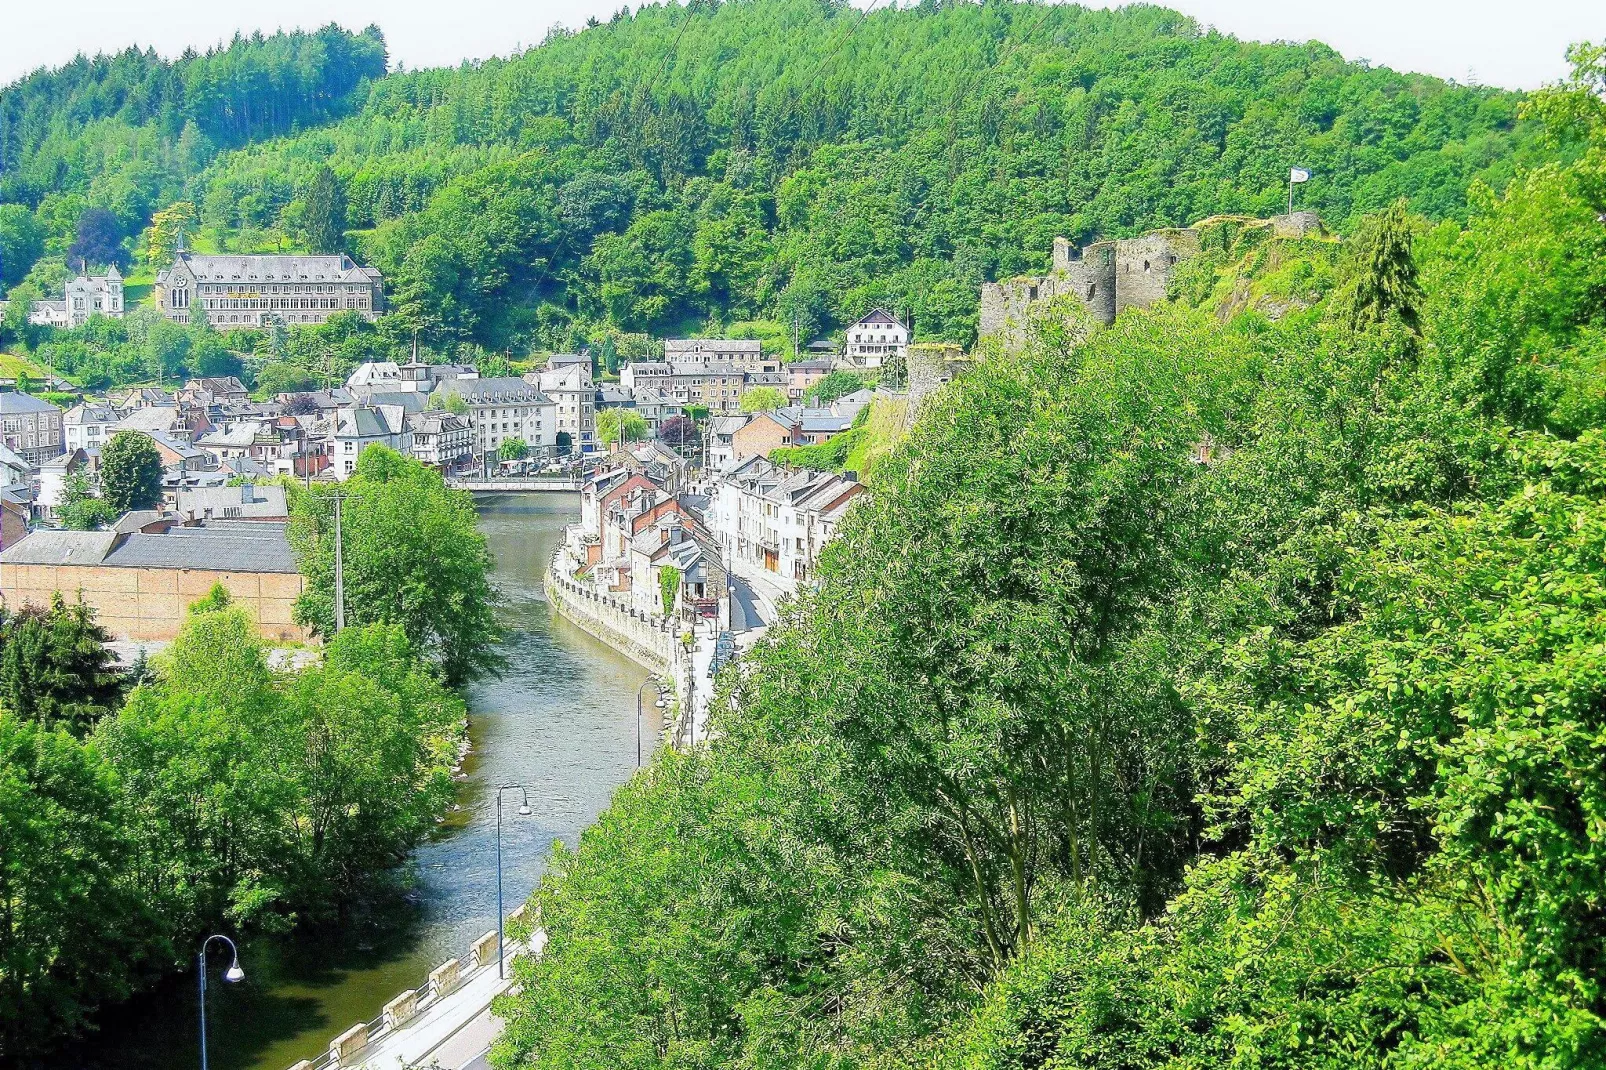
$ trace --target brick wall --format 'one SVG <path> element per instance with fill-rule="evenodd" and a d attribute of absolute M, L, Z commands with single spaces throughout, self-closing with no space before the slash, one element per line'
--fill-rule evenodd
<path fill-rule="evenodd" d="M 304 641 L 309 634 L 291 621 L 294 602 L 305 586 L 300 574 L 213 571 L 209 570 L 0 564 L 0 598 L 8 608 L 25 604 L 48 605 L 57 590 L 70 601 L 82 594 L 84 601 L 95 609 L 98 621 L 116 638 L 131 640 L 170 640 L 176 636 L 189 605 L 203 597 L 218 582 L 258 621 L 263 638 L 272 641 Z"/>

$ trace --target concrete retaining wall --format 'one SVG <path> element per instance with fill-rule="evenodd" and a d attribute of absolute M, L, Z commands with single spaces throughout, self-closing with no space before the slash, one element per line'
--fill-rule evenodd
<path fill-rule="evenodd" d="M 660 623 L 629 608 L 623 601 L 605 597 L 557 574 L 550 566 L 542 583 L 549 602 L 554 610 L 579 628 L 645 667 L 661 673 L 671 673 L 675 660 L 676 634 L 672 622 Z"/>

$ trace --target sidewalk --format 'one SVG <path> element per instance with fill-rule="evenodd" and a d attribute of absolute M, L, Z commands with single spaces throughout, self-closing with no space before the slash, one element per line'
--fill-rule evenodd
<path fill-rule="evenodd" d="M 729 568 L 732 574 L 747 585 L 757 602 L 758 613 L 766 626 L 773 624 L 779 615 L 779 604 L 796 592 L 796 582 L 746 562 L 732 561 Z"/>
<path fill-rule="evenodd" d="M 510 943 L 507 954 L 507 978 L 500 978 L 494 968 L 479 969 L 453 991 L 425 1008 L 419 1015 L 394 1032 L 388 1032 L 359 1052 L 357 1065 L 368 1070 L 408 1070 L 413 1067 L 438 1065 L 443 1070 L 456 1070 L 467 1065 L 497 1038 L 503 1024 L 489 1012 L 492 1000 L 513 985 L 512 961 L 517 954 L 539 953 L 545 942 L 545 933 L 538 931 L 532 939 L 530 949 Z"/>

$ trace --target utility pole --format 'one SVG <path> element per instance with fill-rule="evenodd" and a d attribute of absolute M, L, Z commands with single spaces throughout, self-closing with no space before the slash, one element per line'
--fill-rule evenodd
<path fill-rule="evenodd" d="M 335 619 L 335 630 L 337 634 L 345 628 L 343 556 L 342 521 L 342 501 L 348 496 L 337 489 L 332 495 L 334 515 L 335 567 L 334 573 L 335 591 L 334 615 Z"/>

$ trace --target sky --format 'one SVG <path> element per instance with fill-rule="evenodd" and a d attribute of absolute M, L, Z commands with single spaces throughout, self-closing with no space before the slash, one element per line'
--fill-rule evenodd
<path fill-rule="evenodd" d="M 553 22 L 578 27 L 590 15 L 605 20 L 624 0 L 255 0 L 210 0 L 201 4 L 155 4 L 116 0 L 73 0 L 66 12 L 36 0 L 7 0 L 0 26 L 0 85 L 40 66 L 60 65 L 79 52 L 118 51 L 134 43 L 173 56 L 192 46 L 202 50 L 241 31 L 313 28 L 333 20 L 355 30 L 374 22 L 385 32 L 393 65 L 438 66 L 507 53 L 540 41 Z M 1251 40 L 1321 40 L 1351 59 L 1480 84 L 1528 90 L 1566 74 L 1565 47 L 1576 40 L 1606 40 L 1606 4 L 1601 0 L 1246 0 L 1174 0 L 1168 4 L 1221 31 Z M 1118 6 L 1094 1 L 1088 6 Z"/>

